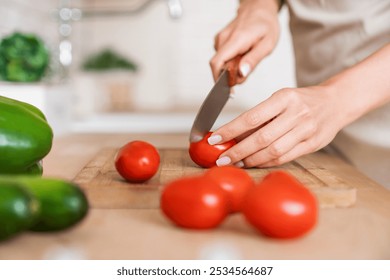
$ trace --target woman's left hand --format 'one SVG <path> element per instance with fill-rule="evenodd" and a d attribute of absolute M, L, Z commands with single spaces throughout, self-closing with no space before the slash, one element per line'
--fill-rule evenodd
<path fill-rule="evenodd" d="M 359 63 L 343 71 L 317 86 L 302 88 L 283 89 L 274 93 L 271 97 L 214 132 L 208 140 L 210 144 L 222 143 L 235 138 L 240 142 L 221 155 L 217 161 L 217 165 L 235 164 L 239 166 L 254 167 L 266 167 L 278 165 L 288 162 L 308 153 L 314 152 L 329 144 L 342 128 L 369 112 L 390 102 L 390 80 L 388 76 L 390 69 L 390 43 Z"/>
<path fill-rule="evenodd" d="M 343 113 L 343 105 L 340 99 L 327 86 L 317 86 L 304 88 L 290 88 L 279 90 L 266 100 L 215 131 L 208 140 L 210 144 L 223 143 L 234 138 L 240 140 L 237 144 L 221 155 L 217 161 L 217 165 L 223 165 L 234 164 L 241 167 L 267 167 L 280 165 L 295 159 L 302 155 L 317 151 L 330 143 L 337 133 L 345 124 L 346 119 Z"/>

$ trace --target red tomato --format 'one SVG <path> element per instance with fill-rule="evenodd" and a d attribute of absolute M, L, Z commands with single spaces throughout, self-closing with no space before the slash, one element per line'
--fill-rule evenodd
<path fill-rule="evenodd" d="M 262 233 L 268 236 L 278 238 L 294 238 L 304 234 L 314 227 L 317 221 L 318 211 L 317 202 L 312 193 L 291 175 L 282 171 L 274 171 L 269 174 L 255 187 L 251 189 L 245 199 L 243 206 L 243 213 L 247 220 Z"/>
<path fill-rule="evenodd" d="M 190 177 L 183 177 L 172 182 L 166 185 L 162 192 L 160 204 L 161 209 L 166 216 L 176 224 L 182 227 L 196 229 L 208 229 L 216 227 L 223 221 L 228 214 L 229 204 L 225 191 L 220 188 L 217 183 L 202 176 L 194 176 Z"/>
<path fill-rule="evenodd" d="M 250 175 L 244 170 L 234 166 L 220 166 L 222 167 L 215 166 L 205 172 L 204 176 L 218 183 L 221 188 L 227 192 L 230 203 L 230 212 L 237 212 L 241 210 L 243 201 L 248 191 L 255 185 L 254 181 Z"/>
<path fill-rule="evenodd" d="M 116 169 L 121 176 L 125 179 L 131 182 L 143 182 L 149 179 L 155 175 L 158 170 L 160 161 L 160 157 L 158 152 L 156 148 L 152 145 L 146 142 L 142 141 L 134 141 L 130 142 L 121 148 L 116 156 L 115 161 L 115 165 Z"/>
<path fill-rule="evenodd" d="M 197 164 L 202 167 L 208 168 L 216 166 L 216 161 L 222 153 L 230 148 L 236 144 L 236 140 L 231 140 L 227 142 L 221 144 L 211 145 L 207 142 L 207 140 L 213 132 L 208 132 L 202 140 L 195 142 L 190 143 L 189 152 L 191 159 Z"/>

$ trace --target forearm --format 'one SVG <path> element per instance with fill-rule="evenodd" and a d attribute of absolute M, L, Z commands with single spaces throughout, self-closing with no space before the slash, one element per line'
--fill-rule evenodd
<path fill-rule="evenodd" d="M 321 84 L 328 88 L 337 102 L 342 105 L 342 109 L 345 114 L 345 126 L 367 113 L 389 102 L 390 102 L 390 43 L 356 65 L 340 73 Z"/>

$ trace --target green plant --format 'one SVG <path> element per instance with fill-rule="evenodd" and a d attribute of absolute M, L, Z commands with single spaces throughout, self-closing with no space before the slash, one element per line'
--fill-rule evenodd
<path fill-rule="evenodd" d="M 8 81 L 21 82 L 32 82 L 41 80 L 44 75 L 49 63 L 49 53 L 41 39 L 36 34 L 27 34 L 15 32 L 10 35 L 3 38 L 0 42 L 0 79 Z"/>
<path fill-rule="evenodd" d="M 109 70 L 118 69 L 133 71 L 137 71 L 138 67 L 134 62 L 130 61 L 114 51 L 109 49 L 106 49 L 102 51 L 87 58 L 85 62 L 83 63 L 82 68 L 87 71 L 105 71 Z"/>

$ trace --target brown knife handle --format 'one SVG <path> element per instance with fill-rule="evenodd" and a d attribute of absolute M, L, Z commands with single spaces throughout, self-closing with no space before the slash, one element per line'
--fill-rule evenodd
<path fill-rule="evenodd" d="M 228 71 L 229 75 L 229 86 L 232 87 L 237 84 L 237 80 L 239 73 L 239 63 L 242 57 L 242 55 L 239 55 L 230 60 L 226 63 L 225 68 Z"/>

